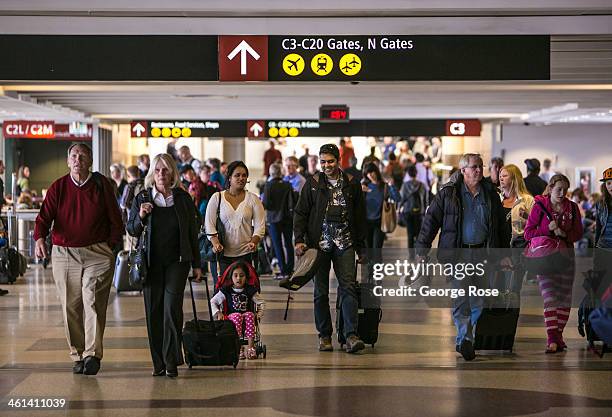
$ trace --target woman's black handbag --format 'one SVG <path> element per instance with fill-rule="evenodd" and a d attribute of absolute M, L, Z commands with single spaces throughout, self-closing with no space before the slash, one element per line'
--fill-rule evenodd
<path fill-rule="evenodd" d="M 199 237 L 199 245 L 200 253 L 202 261 L 211 262 L 216 262 L 216 255 L 213 249 L 213 245 L 211 241 L 208 237 L 204 230 L 201 230 Z M 217 235 L 219 242 L 223 245 L 225 233 L 225 227 L 220 218 L 220 207 L 222 195 L 220 191 L 219 193 L 218 191 L 219 197 L 216 215 L 216 223 Z"/>
<path fill-rule="evenodd" d="M 138 288 L 146 284 L 148 268 L 147 263 L 146 247 L 147 237 L 147 226 L 145 226 L 142 234 L 141 235 L 136 249 L 131 249 L 129 255 L 129 281 L 131 286 Z"/>

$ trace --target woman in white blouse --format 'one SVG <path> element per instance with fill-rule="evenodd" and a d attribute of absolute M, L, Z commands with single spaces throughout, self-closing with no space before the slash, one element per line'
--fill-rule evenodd
<path fill-rule="evenodd" d="M 216 193 L 211 197 L 207 206 L 205 221 L 206 232 L 213 245 L 214 252 L 219 255 L 220 277 L 231 263 L 242 260 L 251 263 L 252 259 L 252 253 L 256 251 L 259 241 L 264 237 L 265 229 L 265 214 L 264 207 L 256 194 L 246 191 L 245 188 L 249 173 L 246 165 L 241 161 L 234 161 L 227 167 L 226 190 Z M 217 228 L 217 213 L 219 213 L 219 218 L 225 229 L 220 240 Z"/>

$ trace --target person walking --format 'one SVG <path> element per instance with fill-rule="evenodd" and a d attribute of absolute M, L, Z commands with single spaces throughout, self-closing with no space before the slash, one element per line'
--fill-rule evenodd
<path fill-rule="evenodd" d="M 573 244 L 582 237 L 583 228 L 579 208 L 575 203 L 565 197 L 570 184 L 569 179 L 564 175 L 556 174 L 550 180 L 542 196 L 536 196 L 534 205 L 527 222 L 524 233 L 525 238 L 528 242 L 537 237 L 548 237 L 556 240 L 561 250 L 561 255 L 565 257 L 568 265 L 557 271 L 550 273 L 536 275 L 541 294 L 544 300 L 544 317 L 547 335 L 546 353 L 555 353 L 566 349 L 566 344 L 563 338 L 563 332 L 569 318 L 571 307 L 571 299 L 575 268 Z"/>
<path fill-rule="evenodd" d="M 228 170 L 225 182 L 226 190 L 214 194 L 210 199 L 206 209 L 205 224 L 206 233 L 213 245 L 213 249 L 219 258 L 219 275 L 223 275 L 228 266 L 236 261 L 252 262 L 252 255 L 265 233 L 265 210 L 260 200 L 256 194 L 250 192 L 245 189 L 248 180 L 249 172 L 243 161 L 234 161 L 228 165 Z M 217 228 L 217 212 L 225 230 L 221 239 Z"/>
<path fill-rule="evenodd" d="M 90 171 L 93 160 L 92 150 L 85 144 L 77 143 L 68 148 L 67 164 L 70 172 L 57 180 L 50 186 L 36 221 L 34 235 L 36 256 L 40 259 L 47 259 L 49 255 L 44 241 L 52 228 L 52 269 L 62 308 L 65 328 L 71 358 L 74 362 L 73 370 L 75 374 L 94 375 L 98 373 L 103 355 L 103 337 L 106 321 L 107 304 L 112 280 L 114 263 L 112 248 L 121 242 L 124 228 L 112 183 L 100 173 Z"/>
<path fill-rule="evenodd" d="M 266 183 L 264 187 L 263 198 L 263 205 L 266 210 L 267 223 L 274 250 L 275 255 L 279 262 L 281 273 L 280 279 L 286 278 L 293 272 L 294 264 L 294 254 L 292 238 L 293 232 L 292 228 L 294 203 L 294 191 L 290 183 L 282 180 L 282 169 L 281 164 L 271 164 L 269 173 L 270 178 Z"/>
<path fill-rule="evenodd" d="M 504 247 L 499 236 L 505 220 L 499 196 L 489 181 L 483 180 L 483 160 L 479 154 L 463 154 L 459 162 L 460 170 L 454 173 L 448 182 L 443 185 L 432 201 L 424 217 L 420 233 L 417 239 L 417 262 L 424 260 L 429 253 L 434 240 L 440 231 L 438 246 L 438 263 L 482 263 L 488 258 L 488 249 Z M 483 308 L 483 297 L 468 296 L 468 285 L 479 285 L 480 277 L 469 278 L 464 279 L 452 278 L 451 283 L 452 288 L 465 290 L 466 295 L 452 298 L 452 317 L 457 330 L 456 350 L 466 361 L 475 359 L 474 344 L 476 324 Z M 489 261 L 487 267 L 493 267 Z"/>
<path fill-rule="evenodd" d="M 153 376 L 178 377 L 178 367 L 184 363 L 182 351 L 183 296 L 187 278 L 191 268 L 195 282 L 201 281 L 200 256 L 198 238 L 200 226 L 198 213 L 190 195 L 179 186 L 180 182 L 177 166 L 170 154 L 159 154 L 153 158 L 151 168 L 145 179 L 145 188 L 133 200 L 128 219 L 127 229 L 129 234 L 140 239 L 145 239 L 146 259 L 148 267 L 146 281 L 143 288 L 149 345 L 153 364 Z"/>
<path fill-rule="evenodd" d="M 426 207 L 426 189 L 423 183 L 417 180 L 417 170 L 414 165 L 410 165 L 406 170 L 407 175 L 409 179 L 403 183 L 400 192 L 399 215 L 403 217 L 406 226 L 407 236 L 408 259 L 412 259 L 415 255 L 414 247 L 416 239 L 420 232 L 423 217 Z"/>
<path fill-rule="evenodd" d="M 530 159 L 527 159 L 524 161 L 526 165 L 528 175 L 524 179 L 525 184 L 527 189 L 532 196 L 542 195 L 545 189 L 546 189 L 547 183 L 539 177 L 540 169 L 540 163 L 538 159 L 534 158 Z"/>
<path fill-rule="evenodd" d="M 354 353 L 365 348 L 363 341 L 357 336 L 358 314 L 358 298 L 356 288 L 355 253 L 358 257 L 358 262 L 362 263 L 365 238 L 362 225 L 366 224 L 365 201 L 360 184 L 339 169 L 340 152 L 336 145 L 328 144 L 321 146 L 319 153 L 322 171 L 308 178 L 302 190 L 295 210 L 294 221 L 295 251 L 298 256 L 302 256 L 308 247 L 319 249 L 323 258 L 315 278 L 314 302 L 315 320 L 319 338 L 319 351 L 332 351 L 333 347 L 331 338 L 333 330 L 329 305 L 329 274 L 332 263 L 339 285 L 338 296 L 342 311 L 343 326 L 347 352 Z"/>

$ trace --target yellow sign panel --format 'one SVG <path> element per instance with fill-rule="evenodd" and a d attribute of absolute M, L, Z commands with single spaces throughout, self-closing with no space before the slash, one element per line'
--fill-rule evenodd
<path fill-rule="evenodd" d="M 361 60 L 356 54 L 351 53 L 343 55 L 339 62 L 339 67 L 343 74 L 350 76 L 353 76 L 360 72 L 361 68 Z"/>
<path fill-rule="evenodd" d="M 171 133 L 172 137 L 177 138 L 181 137 L 181 129 L 177 127 L 176 127 L 172 129 Z"/>
<path fill-rule="evenodd" d="M 323 76 L 327 75 L 332 71 L 333 67 L 333 62 L 330 56 L 323 53 L 321 53 L 314 56 L 311 61 L 311 68 L 314 74 L 319 76 Z"/>
<path fill-rule="evenodd" d="M 279 129 L 278 128 L 278 132 L 279 136 L 284 137 L 286 137 L 288 134 L 288 128 L 284 127 L 283 127 Z"/>
<path fill-rule="evenodd" d="M 291 76 L 295 76 L 300 75 L 303 71 L 305 67 L 305 62 L 303 58 L 299 54 L 291 53 L 286 56 L 283 60 L 282 67 L 286 74 Z"/>
<path fill-rule="evenodd" d="M 290 128 L 289 129 L 289 135 L 290 137 L 294 137 L 298 136 L 299 132 L 298 128 L 292 127 Z"/>
<path fill-rule="evenodd" d="M 192 133 L 191 129 L 186 127 L 181 130 L 181 135 L 184 137 L 190 137 Z"/>
<path fill-rule="evenodd" d="M 268 130 L 269 137 L 273 137 L 273 138 L 277 137 L 279 133 L 279 129 L 275 127 L 273 127 Z"/>
<path fill-rule="evenodd" d="M 164 127 L 161 132 L 163 137 L 167 138 L 170 137 L 172 132 L 170 128 Z"/>
<path fill-rule="evenodd" d="M 156 127 L 150 130 L 152 131 L 150 132 L 152 137 L 159 137 L 161 134 L 161 129 Z"/>

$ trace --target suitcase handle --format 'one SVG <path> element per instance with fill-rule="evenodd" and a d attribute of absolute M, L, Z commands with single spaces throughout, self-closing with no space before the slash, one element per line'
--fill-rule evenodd
<path fill-rule="evenodd" d="M 200 323 L 198 321 L 196 307 L 192 281 L 193 277 L 188 278 L 190 288 L 190 292 L 194 317 L 196 323 Z M 207 278 L 205 275 L 203 278 L 204 283 L 205 283 L 209 314 L 210 322 L 213 322 L 212 309 L 211 305 L 209 288 Z"/>

